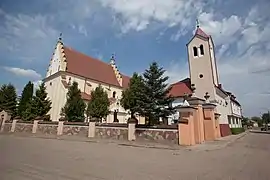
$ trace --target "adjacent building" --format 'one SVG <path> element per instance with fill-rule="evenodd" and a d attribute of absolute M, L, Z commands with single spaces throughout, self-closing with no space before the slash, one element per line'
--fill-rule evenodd
<path fill-rule="evenodd" d="M 219 81 L 219 77 L 215 53 L 215 48 L 214 43 L 212 37 L 208 35 L 198 26 L 197 27 L 196 32 L 187 45 L 188 55 L 189 68 L 189 72 L 190 78 L 180 81 L 174 84 L 172 84 L 172 88 L 170 94 L 177 98 L 175 102 L 176 104 L 179 100 L 187 95 L 191 95 L 192 94 L 198 98 L 205 99 L 206 95 L 209 96 L 209 101 L 217 105 L 216 108 L 216 113 L 220 114 L 219 123 L 220 123 L 221 135 L 224 136 L 230 134 L 230 127 L 241 127 L 242 112 L 240 103 L 236 99 L 236 98 L 232 93 L 225 90 L 222 85 Z"/>

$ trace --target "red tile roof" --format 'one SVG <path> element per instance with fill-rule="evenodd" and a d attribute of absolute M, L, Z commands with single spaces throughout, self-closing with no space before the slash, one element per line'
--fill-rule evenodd
<path fill-rule="evenodd" d="M 183 80 L 178 82 L 171 85 L 171 89 L 169 93 L 172 97 L 182 97 L 186 94 L 192 94 L 192 92 L 190 88 L 191 86 L 190 82 L 190 78 L 187 78 Z"/>
<path fill-rule="evenodd" d="M 90 101 L 91 99 L 91 95 L 83 92 L 81 92 L 81 98 L 84 100 Z"/>
<path fill-rule="evenodd" d="M 68 72 L 81 76 L 98 81 L 108 84 L 116 86 L 120 86 L 118 82 L 112 67 L 111 66 L 111 65 L 106 63 L 102 61 L 88 56 L 68 47 L 64 47 L 64 52 L 66 57 L 67 63 L 67 72 Z M 126 75 L 123 81 L 124 81 L 126 86 L 128 79 Z"/>
<path fill-rule="evenodd" d="M 208 36 L 200 27 L 198 27 L 195 33 L 195 35 L 198 35 L 205 38 L 209 38 L 209 34 Z"/>
<path fill-rule="evenodd" d="M 122 80 L 122 85 L 125 89 L 128 88 L 130 80 L 130 77 L 123 75 L 122 74 L 122 78 L 123 82 Z"/>

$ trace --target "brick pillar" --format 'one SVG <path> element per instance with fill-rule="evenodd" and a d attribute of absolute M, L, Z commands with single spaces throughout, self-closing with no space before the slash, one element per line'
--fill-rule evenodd
<path fill-rule="evenodd" d="M 198 145 L 199 144 L 205 141 L 204 134 L 204 122 L 203 111 L 202 104 L 206 103 L 204 102 L 206 101 L 197 97 L 192 97 L 188 99 L 188 103 L 191 104 L 189 105 L 197 109 L 194 115 L 194 123 L 195 137 L 195 141 Z"/>
<path fill-rule="evenodd" d="M 57 131 L 57 135 L 62 135 L 63 131 L 64 121 L 59 121 L 58 124 Z"/>
<path fill-rule="evenodd" d="M 36 133 L 38 126 L 38 122 L 43 120 L 43 118 L 39 116 L 37 116 L 34 120 L 33 126 L 32 129 L 32 133 Z"/>
<path fill-rule="evenodd" d="M 195 134 L 194 121 L 197 115 L 196 113 L 197 109 L 197 108 L 192 107 L 188 106 L 190 107 L 180 107 L 177 109 L 181 115 L 178 126 L 179 140 L 179 145 L 188 145 L 186 146 L 195 145 L 196 143 L 195 138 Z"/>
<path fill-rule="evenodd" d="M 197 123 L 195 125 L 197 126 L 198 132 L 198 143 L 201 143 L 205 141 L 204 132 L 204 122 L 203 113 L 203 109 L 201 104 L 200 104 L 196 106 L 197 110 L 197 117 L 196 121 L 193 122 Z"/>
<path fill-rule="evenodd" d="M 15 118 L 12 122 L 12 126 L 10 132 L 15 132 L 16 124 L 18 120 L 16 119 Z"/>
<path fill-rule="evenodd" d="M 216 132 L 215 130 L 216 136 L 216 138 L 220 138 L 221 137 L 220 126 L 219 122 L 219 118 L 221 114 L 217 113 L 213 113 L 215 114 L 215 126 L 216 130 L 215 128 Z"/>
<path fill-rule="evenodd" d="M 36 133 L 38 125 L 39 120 L 34 120 L 33 126 L 32 129 L 32 133 Z"/>
<path fill-rule="evenodd" d="M 214 111 L 216 106 L 217 105 L 213 104 L 207 103 L 203 105 L 204 121 L 204 130 L 205 140 L 208 141 L 215 140 L 216 138 L 216 130 L 215 113 Z"/>
<path fill-rule="evenodd" d="M 131 141 L 135 141 L 136 139 L 135 130 L 136 132 L 136 126 L 137 120 L 133 118 L 129 118 L 128 123 L 128 140 Z"/>
<path fill-rule="evenodd" d="M 3 110 L 3 111 L 0 112 L 0 124 L 1 122 L 0 132 L 3 132 L 5 124 L 5 122 L 10 120 L 11 118 L 10 114 L 7 112 Z"/>
<path fill-rule="evenodd" d="M 94 138 L 95 136 L 96 122 L 95 120 L 90 120 L 89 125 L 88 133 L 88 137 Z"/>

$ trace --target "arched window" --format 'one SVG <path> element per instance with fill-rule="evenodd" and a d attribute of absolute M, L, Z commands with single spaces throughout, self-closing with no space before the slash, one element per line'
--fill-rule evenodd
<path fill-rule="evenodd" d="M 203 45 L 200 45 L 200 54 L 203 55 L 204 55 L 204 50 Z"/>
<path fill-rule="evenodd" d="M 194 57 L 197 57 L 198 55 L 197 47 L 193 47 L 193 51 Z"/>
<path fill-rule="evenodd" d="M 117 97 L 116 96 L 116 92 L 114 90 L 113 94 L 113 98 Z"/>
<path fill-rule="evenodd" d="M 68 84 L 69 85 L 71 85 L 71 77 L 69 77 Z"/>

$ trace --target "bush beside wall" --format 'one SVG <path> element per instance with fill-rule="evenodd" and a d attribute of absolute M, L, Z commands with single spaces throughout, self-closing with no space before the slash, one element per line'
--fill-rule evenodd
<path fill-rule="evenodd" d="M 244 128 L 231 128 L 231 131 L 233 135 L 239 134 L 244 132 L 245 131 Z"/>

